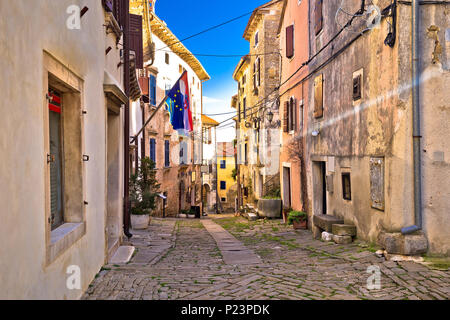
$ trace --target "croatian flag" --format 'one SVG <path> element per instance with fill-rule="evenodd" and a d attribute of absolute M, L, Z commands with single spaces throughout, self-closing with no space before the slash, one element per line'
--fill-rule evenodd
<path fill-rule="evenodd" d="M 187 72 L 185 71 L 169 92 L 167 95 L 168 97 L 166 102 L 169 107 L 168 109 L 170 113 L 170 121 L 172 126 L 174 130 L 177 130 L 180 135 L 184 135 L 186 136 L 188 132 L 192 132 L 193 128 L 192 115 L 190 107 L 190 98 L 188 82 Z"/>

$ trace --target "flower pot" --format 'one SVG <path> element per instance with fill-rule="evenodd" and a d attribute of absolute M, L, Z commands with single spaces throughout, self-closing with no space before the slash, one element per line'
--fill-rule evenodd
<path fill-rule="evenodd" d="M 196 217 L 195 214 L 188 214 L 188 218 L 191 218 L 192 219 Z"/>
<path fill-rule="evenodd" d="M 307 229 L 307 220 L 303 220 L 299 221 L 293 221 L 293 227 L 295 230 L 302 229 L 304 230 Z"/>
<path fill-rule="evenodd" d="M 133 229 L 136 230 L 142 230 L 147 228 L 150 222 L 150 216 L 146 214 L 147 215 L 137 215 L 131 214 L 131 224 Z"/>
<path fill-rule="evenodd" d="M 185 214 L 180 213 L 178 216 L 180 218 L 187 218 L 187 215 Z"/>

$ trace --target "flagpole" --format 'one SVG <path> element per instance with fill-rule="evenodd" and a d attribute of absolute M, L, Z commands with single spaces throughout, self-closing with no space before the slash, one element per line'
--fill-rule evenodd
<path fill-rule="evenodd" d="M 138 132 L 132 139 L 130 143 L 131 144 L 135 141 L 142 132 L 158 111 L 166 101 L 168 97 L 167 93 L 153 113 L 147 120 L 142 127 Z M 187 71 L 184 71 L 182 75 L 180 77 L 175 83 L 176 84 L 184 75 Z"/>

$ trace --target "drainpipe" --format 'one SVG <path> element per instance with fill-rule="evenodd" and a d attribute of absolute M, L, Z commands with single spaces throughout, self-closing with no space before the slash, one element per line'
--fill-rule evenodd
<path fill-rule="evenodd" d="M 413 155 L 414 177 L 414 209 L 415 225 L 407 227 L 401 229 L 402 234 L 406 235 L 422 229 L 422 192 L 421 169 L 421 159 L 420 144 L 421 134 L 420 127 L 419 80 L 420 74 L 419 67 L 419 24 L 420 20 L 419 5 L 419 0 L 412 0 L 412 78 L 413 128 Z"/>
<path fill-rule="evenodd" d="M 127 103 L 125 104 L 124 117 L 124 213 L 123 218 L 124 234 L 129 238 L 133 237 L 130 231 L 130 218 L 129 195 L 129 178 L 130 162 L 129 157 L 130 135 L 129 129 L 130 119 L 130 101 L 128 97 Z M 129 0 L 123 0 L 123 9 L 122 16 L 124 23 L 124 44 L 123 48 L 124 66 L 124 81 L 125 93 L 129 98 L 130 90 L 130 79 L 129 46 Z"/>

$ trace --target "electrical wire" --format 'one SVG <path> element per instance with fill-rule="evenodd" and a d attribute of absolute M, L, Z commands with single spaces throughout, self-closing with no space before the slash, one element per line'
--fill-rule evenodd
<path fill-rule="evenodd" d="M 270 3 L 267 4 L 251 11 L 231 19 L 224 22 L 208 28 L 199 32 L 189 36 L 180 40 L 178 40 L 166 46 L 159 49 L 155 49 L 155 52 L 173 46 L 174 44 L 181 43 L 189 39 L 196 37 L 200 35 L 218 28 L 230 23 L 238 20 L 246 16 L 251 14 L 257 10 L 263 9 L 285 0 L 277 0 L 277 1 Z"/>

